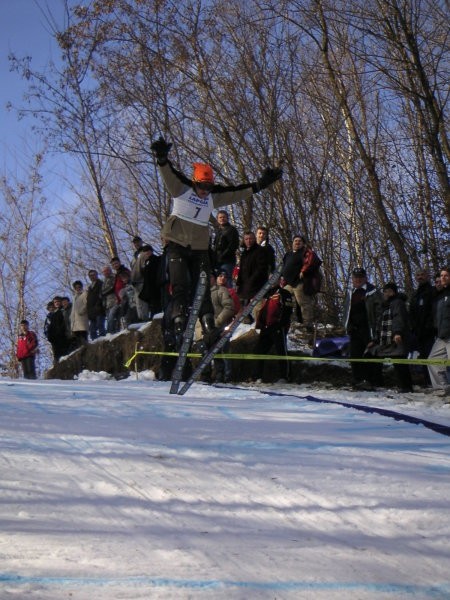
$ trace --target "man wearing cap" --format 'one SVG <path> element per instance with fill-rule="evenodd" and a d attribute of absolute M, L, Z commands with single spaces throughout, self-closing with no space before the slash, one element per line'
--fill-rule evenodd
<path fill-rule="evenodd" d="M 383 295 L 368 281 L 366 272 L 364 268 L 355 268 L 352 272 L 352 290 L 349 295 L 345 320 L 347 332 L 350 337 L 350 358 L 362 359 L 368 344 L 376 338 L 376 329 L 382 313 Z M 353 386 L 359 389 L 369 389 L 382 385 L 382 364 L 367 362 L 351 362 Z"/>
<path fill-rule="evenodd" d="M 209 287 L 210 265 L 208 253 L 209 241 L 209 231 L 208 224 L 212 211 L 223 206 L 250 199 L 252 195 L 268 187 L 282 177 L 282 168 L 266 169 L 257 182 L 244 184 L 237 186 L 227 186 L 215 184 L 213 171 L 210 165 L 201 163 L 194 163 L 193 177 L 190 179 L 174 168 L 168 157 L 169 152 L 172 145 L 160 137 L 151 147 L 167 190 L 173 197 L 173 206 L 171 214 L 162 229 L 162 235 L 168 242 L 167 250 L 168 254 L 169 272 L 173 304 L 172 315 L 179 348 L 187 320 L 187 315 L 201 270 L 205 270 L 207 275 L 207 288 L 199 314 L 204 334 L 210 333 L 214 328 L 214 314 Z"/>

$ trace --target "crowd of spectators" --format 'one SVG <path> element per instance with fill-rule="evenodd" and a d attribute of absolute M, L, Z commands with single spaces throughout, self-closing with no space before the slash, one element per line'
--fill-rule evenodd
<path fill-rule="evenodd" d="M 345 312 L 345 322 L 350 341 L 350 358 L 361 360 L 351 362 L 352 382 L 356 389 L 370 390 L 383 386 L 383 364 L 373 358 L 404 358 L 408 357 L 450 359 L 450 272 L 444 267 L 432 281 L 427 268 L 416 271 L 417 288 L 409 298 L 400 292 L 395 282 L 387 282 L 380 290 L 371 284 L 363 267 L 352 269 L 352 281 Z M 133 255 L 128 267 L 117 256 L 101 269 L 102 278 L 96 269 L 90 269 L 87 274 L 88 283 L 77 279 L 72 285 L 72 296 L 55 296 L 48 304 L 43 333 L 51 345 L 54 363 L 87 342 L 150 320 L 158 313 L 163 313 L 162 324 L 165 349 L 172 352 L 178 348 L 171 324 L 171 288 L 165 246 L 160 256 L 155 253 L 152 246 L 137 236 L 132 239 Z M 214 326 L 207 339 L 198 327 L 197 339 L 205 351 L 268 279 L 277 264 L 276 251 L 269 242 L 269 231 L 263 226 L 241 233 L 230 223 L 227 211 L 218 210 L 215 230 L 210 243 L 211 282 L 208 290 L 214 310 Z M 314 330 L 316 298 L 322 283 L 321 261 L 304 236 L 295 235 L 289 250 L 281 258 L 281 273 L 279 281 L 258 304 L 247 319 L 247 323 L 255 322 L 259 337 L 254 353 L 263 354 L 272 349 L 279 356 L 287 356 L 287 336 L 293 320 L 308 333 Z M 25 321 L 21 325 L 17 354 L 27 378 L 35 378 L 34 357 L 37 351 L 37 340 Z M 448 391 L 449 385 L 445 365 L 431 364 L 415 368 L 423 385 Z M 394 369 L 399 391 L 410 392 L 413 388 L 412 367 L 406 364 L 395 364 Z M 225 360 L 216 360 L 213 374 L 209 371 L 205 377 L 227 382 L 231 376 L 230 363 Z M 175 359 L 163 358 L 160 379 L 170 379 Z M 251 381 L 261 380 L 263 374 L 263 361 L 255 361 Z M 290 377 L 289 362 L 280 360 L 279 371 L 286 381 Z"/>

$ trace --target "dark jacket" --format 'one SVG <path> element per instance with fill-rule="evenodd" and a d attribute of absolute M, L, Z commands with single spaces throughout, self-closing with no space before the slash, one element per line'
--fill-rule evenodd
<path fill-rule="evenodd" d="M 437 337 L 444 340 L 450 339 L 450 287 L 444 288 L 437 294 L 435 308 L 435 322 L 437 333 Z"/>
<path fill-rule="evenodd" d="M 239 234 L 237 228 L 228 223 L 218 229 L 214 241 L 213 249 L 214 253 L 214 265 L 218 267 L 223 264 L 236 264 L 236 252 L 239 247 Z"/>
<path fill-rule="evenodd" d="M 64 343 L 67 338 L 67 333 L 66 322 L 64 316 L 64 311 L 60 308 L 52 312 L 47 315 L 47 322 L 45 330 L 45 334 L 48 340 L 52 344 L 59 344 Z"/>
<path fill-rule="evenodd" d="M 383 297 L 381 293 L 374 285 L 367 283 L 365 287 L 352 290 L 349 299 L 348 308 L 348 312 L 346 320 L 347 333 L 351 336 L 355 336 L 362 339 L 366 343 L 376 338 L 379 323 L 382 312 Z"/>
<path fill-rule="evenodd" d="M 145 263 L 143 269 L 143 286 L 139 296 L 140 299 L 148 303 L 152 313 L 158 312 L 162 309 L 161 302 L 161 283 L 160 279 L 161 261 L 161 256 L 159 256 L 152 254 Z"/>
<path fill-rule="evenodd" d="M 237 282 L 237 288 L 239 297 L 246 300 L 251 299 L 266 282 L 268 278 L 269 271 L 267 253 L 264 249 L 256 243 L 248 249 L 246 248 L 241 255 L 240 266 Z"/>
<path fill-rule="evenodd" d="M 383 312 L 378 327 L 378 338 L 379 344 L 375 353 L 377 356 L 389 356 L 406 357 L 408 353 L 411 339 L 411 334 L 409 324 L 409 319 L 405 301 L 406 297 L 400 293 L 383 303 Z M 394 337 L 399 334 L 402 339 L 400 344 L 394 343 Z"/>
<path fill-rule="evenodd" d="M 289 291 L 278 286 L 273 288 L 267 293 L 257 317 L 256 328 L 262 330 L 271 327 L 281 329 L 287 334 L 290 327 L 292 313 L 294 302 L 292 295 Z"/>
<path fill-rule="evenodd" d="M 303 247 L 297 251 L 291 251 L 286 253 L 283 259 L 283 267 L 281 275 L 290 286 L 296 287 L 300 281 L 300 274 L 303 264 L 303 260 L 304 254 L 306 247 Z"/>
<path fill-rule="evenodd" d="M 411 297 L 409 304 L 409 314 L 411 329 L 419 342 L 434 337 L 436 332 L 433 320 L 433 304 L 436 294 L 435 289 L 428 281 L 418 286 L 418 287 Z"/>
<path fill-rule="evenodd" d="M 103 316 L 105 312 L 103 304 L 102 287 L 102 281 L 98 279 L 89 285 L 87 289 L 87 312 L 89 320 L 95 320 L 99 316 Z"/>

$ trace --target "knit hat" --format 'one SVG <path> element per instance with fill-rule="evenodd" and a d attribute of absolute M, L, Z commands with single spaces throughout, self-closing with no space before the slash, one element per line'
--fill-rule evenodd
<path fill-rule="evenodd" d="M 214 184 L 214 174 L 211 166 L 207 164 L 199 163 L 194 163 L 194 167 L 192 181 L 198 183 L 209 183 Z"/>

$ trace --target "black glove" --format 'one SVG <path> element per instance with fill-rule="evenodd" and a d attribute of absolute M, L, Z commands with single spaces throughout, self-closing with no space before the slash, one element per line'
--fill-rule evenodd
<path fill-rule="evenodd" d="M 158 164 L 164 164 L 167 160 L 169 152 L 172 146 L 172 143 L 167 143 L 162 136 L 158 140 L 154 141 L 151 146 L 151 149 L 155 156 L 157 160 Z"/>
<path fill-rule="evenodd" d="M 266 188 L 282 177 L 283 172 L 282 168 L 266 168 L 263 172 L 261 176 L 256 183 L 253 184 L 253 188 L 256 193 Z"/>

